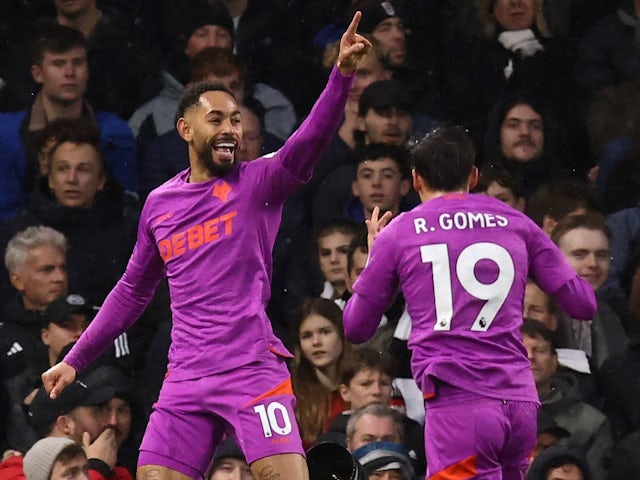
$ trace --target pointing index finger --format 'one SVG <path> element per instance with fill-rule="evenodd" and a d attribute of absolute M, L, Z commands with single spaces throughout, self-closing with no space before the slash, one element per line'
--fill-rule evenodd
<path fill-rule="evenodd" d="M 360 19 L 362 15 L 361 11 L 356 11 L 352 20 L 350 24 L 347 29 L 346 33 L 351 36 L 355 36 L 357 32 L 358 27 Z"/>

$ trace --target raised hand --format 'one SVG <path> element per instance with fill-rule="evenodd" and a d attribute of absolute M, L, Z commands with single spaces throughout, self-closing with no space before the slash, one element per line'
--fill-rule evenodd
<path fill-rule="evenodd" d="M 373 45 L 364 37 L 356 33 L 362 13 L 357 10 L 350 24 L 341 39 L 337 63 L 337 67 L 343 75 L 348 75 L 354 73 L 358 62 L 366 55 Z"/>
<path fill-rule="evenodd" d="M 76 374 L 76 370 L 68 364 L 64 362 L 60 362 L 42 374 L 42 381 L 45 388 L 51 399 L 55 399 L 60 394 L 64 388 L 75 380 Z"/>
<path fill-rule="evenodd" d="M 380 218 L 380 210 L 378 206 L 373 208 L 371 219 L 365 220 L 367 228 L 368 234 L 367 239 L 369 251 L 370 251 L 376 236 L 388 223 L 392 219 L 392 214 L 390 211 L 386 211 Z"/>

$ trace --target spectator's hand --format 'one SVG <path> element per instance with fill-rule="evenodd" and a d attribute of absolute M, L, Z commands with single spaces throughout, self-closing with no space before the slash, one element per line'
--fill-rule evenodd
<path fill-rule="evenodd" d="M 106 428 L 95 440 L 92 444 L 91 441 L 89 432 L 83 432 L 83 447 L 88 459 L 95 458 L 101 460 L 107 464 L 112 471 L 116 465 L 118 448 L 116 441 L 116 435 L 114 429 L 110 428 Z"/>
<path fill-rule="evenodd" d="M 370 252 L 375 238 L 378 234 L 388 223 L 392 217 L 392 212 L 388 211 L 383 214 L 380 218 L 380 210 L 377 206 L 373 208 L 371 219 L 365 221 L 367 227 L 368 235 L 367 239 L 368 241 L 369 252 Z"/>
<path fill-rule="evenodd" d="M 343 35 L 340 41 L 340 45 L 337 63 L 337 67 L 343 75 L 349 75 L 355 72 L 357 64 L 362 58 L 372 47 L 371 43 L 364 37 L 356 33 L 362 13 L 357 10 L 349 26 Z"/>
<path fill-rule="evenodd" d="M 42 381 L 46 391 L 49 393 L 51 399 L 55 399 L 60 394 L 64 388 L 75 380 L 76 374 L 76 370 L 68 364 L 64 362 L 60 362 L 42 374 Z"/>
<path fill-rule="evenodd" d="M 16 450 L 10 449 L 3 451 L 3 453 L 0 461 L 3 462 L 8 459 L 14 456 L 22 456 L 22 453 Z"/>

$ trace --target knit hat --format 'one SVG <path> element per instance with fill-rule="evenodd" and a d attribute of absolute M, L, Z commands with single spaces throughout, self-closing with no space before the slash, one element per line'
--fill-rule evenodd
<path fill-rule="evenodd" d="M 360 97 L 358 106 L 359 116 L 364 117 L 370 109 L 378 110 L 389 107 L 394 107 L 407 112 L 412 112 L 412 104 L 406 87 L 401 81 L 389 79 L 391 80 L 380 80 L 372 83 L 364 89 Z"/>
<path fill-rule="evenodd" d="M 356 11 L 361 11 L 362 15 L 358 28 L 358 33 L 372 33 L 381 22 L 389 18 L 396 17 L 402 17 L 402 13 L 396 0 L 356 0 L 348 10 L 347 23 L 348 24 Z"/>
<path fill-rule="evenodd" d="M 57 458 L 62 451 L 69 446 L 76 443 L 68 437 L 47 437 L 36 442 L 27 452 L 24 457 L 23 468 L 26 480 L 48 480 L 53 466 Z"/>
<path fill-rule="evenodd" d="M 353 456 L 357 459 L 362 467 L 367 478 L 375 472 L 391 470 L 398 470 L 402 476 L 404 480 L 412 480 L 414 477 L 414 472 L 404 445 L 381 441 L 368 444 L 357 449 L 353 452 Z"/>
<path fill-rule="evenodd" d="M 233 21 L 226 7 L 219 1 L 209 3 L 207 0 L 174 1 L 165 1 L 164 14 L 161 22 L 165 49 L 169 51 L 174 50 L 183 51 L 191 35 L 199 28 L 205 25 L 214 25 L 222 27 L 229 31 L 233 38 L 234 30 Z"/>

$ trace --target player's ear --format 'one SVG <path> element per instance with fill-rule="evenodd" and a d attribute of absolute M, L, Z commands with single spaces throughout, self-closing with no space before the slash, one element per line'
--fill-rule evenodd
<path fill-rule="evenodd" d="M 468 190 L 469 191 L 474 190 L 472 189 L 476 187 L 478 180 L 478 168 L 475 166 L 473 166 L 469 177 Z"/>
<path fill-rule="evenodd" d="M 423 190 L 423 182 L 421 178 L 417 173 L 415 169 L 412 169 L 412 183 L 414 190 L 418 193 Z"/>
<path fill-rule="evenodd" d="M 184 117 L 180 117 L 177 121 L 176 128 L 178 132 L 182 139 L 188 142 L 192 141 L 192 131 L 191 127 L 188 122 Z"/>

